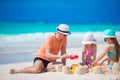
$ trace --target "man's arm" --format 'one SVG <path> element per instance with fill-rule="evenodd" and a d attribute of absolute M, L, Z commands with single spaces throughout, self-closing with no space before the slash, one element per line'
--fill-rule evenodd
<path fill-rule="evenodd" d="M 50 49 L 48 47 L 46 50 L 46 57 L 54 60 L 59 59 L 63 58 L 62 57 L 61 55 L 55 55 L 51 53 L 50 54 Z"/>
<path fill-rule="evenodd" d="M 66 53 L 66 47 L 62 47 L 61 51 L 61 55 L 55 55 L 51 53 L 50 54 L 50 49 L 48 47 L 46 50 L 46 57 L 54 60 L 59 59 L 63 59 L 68 58 L 68 55 Z M 63 61 L 64 63 L 64 60 Z"/>
<path fill-rule="evenodd" d="M 62 64 L 65 65 L 66 65 L 66 59 L 68 56 L 66 52 L 66 46 L 63 46 L 61 49 L 62 60 Z"/>

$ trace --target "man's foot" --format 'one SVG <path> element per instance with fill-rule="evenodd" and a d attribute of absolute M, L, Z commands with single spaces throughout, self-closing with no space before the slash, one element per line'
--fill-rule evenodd
<path fill-rule="evenodd" d="M 17 73 L 15 69 L 11 69 L 10 72 L 10 74 L 16 74 Z"/>

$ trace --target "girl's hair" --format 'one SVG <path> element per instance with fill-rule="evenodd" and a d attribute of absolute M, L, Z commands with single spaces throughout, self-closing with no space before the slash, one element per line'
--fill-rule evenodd
<path fill-rule="evenodd" d="M 112 38 L 110 39 L 114 42 L 112 43 L 115 44 L 116 51 L 116 55 L 117 63 L 119 61 L 120 53 L 120 46 L 117 40 L 115 39 L 117 38 Z"/>

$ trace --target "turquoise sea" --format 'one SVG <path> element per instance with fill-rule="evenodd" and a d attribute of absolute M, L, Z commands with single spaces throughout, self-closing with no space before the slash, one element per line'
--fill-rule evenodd
<path fill-rule="evenodd" d="M 35 22 L 0 22 L 0 35 L 5 35 L 3 34 L 8 35 L 15 35 L 22 34 L 37 33 L 43 33 L 54 32 L 56 31 L 56 27 L 60 24 L 62 23 L 51 23 Z M 120 24 L 103 24 L 99 23 L 93 24 L 78 24 L 66 23 L 64 24 L 68 24 L 70 28 L 71 32 L 85 32 L 89 31 L 96 32 L 101 32 L 105 30 L 106 29 L 113 29 L 117 31 L 120 31 Z"/>
<path fill-rule="evenodd" d="M 57 27 L 60 23 L 52 23 L 34 22 L 0 22 L 0 60 L 1 58 L 0 64 L 12 63 L 26 61 L 32 61 L 34 57 L 34 55 L 40 47 L 45 38 L 49 35 L 54 33 L 55 32 Z M 97 40 L 98 43 L 104 43 L 103 37 L 103 31 L 107 29 L 111 29 L 116 30 L 116 35 L 118 36 L 118 40 L 120 43 L 120 24 L 103 24 L 99 23 L 93 24 L 79 24 L 65 23 L 69 25 L 70 31 L 73 33 L 69 36 L 68 37 L 68 43 L 67 48 L 76 47 L 81 47 L 82 45 L 81 43 L 83 39 L 84 34 L 87 32 L 93 32 L 94 35 Z"/>

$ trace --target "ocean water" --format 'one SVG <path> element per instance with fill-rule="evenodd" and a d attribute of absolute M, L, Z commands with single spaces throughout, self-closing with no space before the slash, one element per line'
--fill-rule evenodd
<path fill-rule="evenodd" d="M 12 63 L 24 61 L 32 61 L 34 56 L 34 55 L 41 46 L 46 37 L 54 33 L 55 32 L 57 27 L 60 23 L 51 23 L 33 22 L 14 22 L 0 22 L 0 57 L 2 60 L 1 62 L 0 60 L 0 64 Z M 118 36 L 118 40 L 120 43 L 120 24 L 99 24 L 101 23 L 95 24 L 78 24 L 66 23 L 69 25 L 70 31 L 73 33 L 69 36 L 68 37 L 68 43 L 67 48 L 77 47 L 81 47 L 82 45 L 82 41 L 85 33 L 88 32 L 93 32 L 95 39 L 96 37 L 97 43 L 104 43 L 103 37 L 103 31 L 107 29 L 111 29 L 116 30 L 116 35 Z M 26 55 L 27 57 L 27 58 L 25 57 Z"/>

